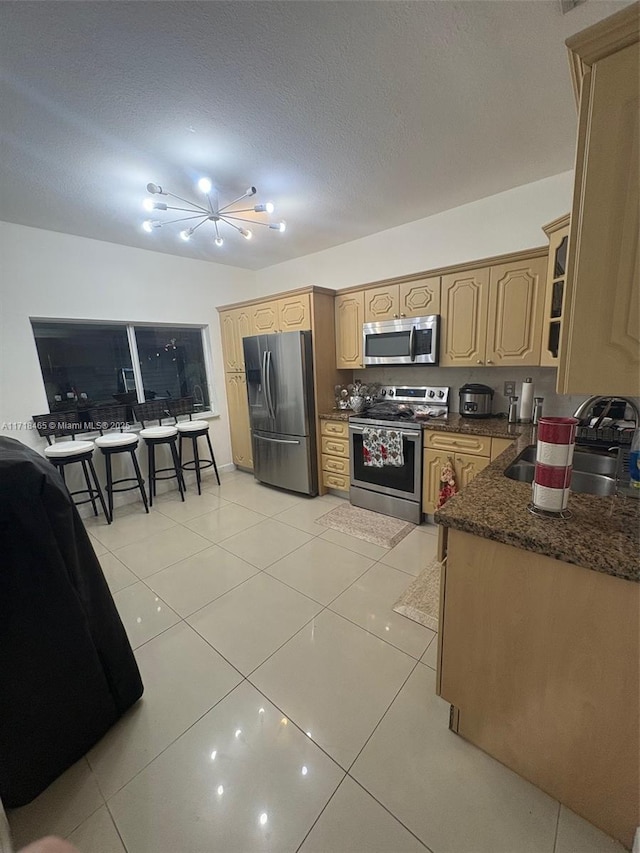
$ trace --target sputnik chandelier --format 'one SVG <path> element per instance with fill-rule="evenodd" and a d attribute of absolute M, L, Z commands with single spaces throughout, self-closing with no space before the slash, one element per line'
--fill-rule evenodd
<path fill-rule="evenodd" d="M 180 231 L 179 235 L 182 240 L 188 241 L 197 229 L 206 222 L 211 222 L 215 230 L 214 244 L 220 248 L 225 241 L 220 233 L 220 225 L 224 223 L 234 229 L 246 240 L 253 238 L 251 229 L 235 223 L 246 223 L 252 225 L 259 225 L 284 233 L 286 226 L 285 221 L 275 222 L 263 221 L 253 218 L 247 218 L 238 214 L 272 214 L 275 206 L 270 202 L 249 207 L 235 207 L 241 202 L 255 195 L 257 191 L 254 186 L 249 187 L 242 195 L 221 207 L 218 200 L 217 192 L 212 192 L 212 182 L 207 178 L 201 178 L 197 185 L 204 198 L 202 203 L 190 201 L 165 190 L 159 185 L 152 183 L 147 184 L 147 191 L 153 196 L 161 196 L 181 202 L 190 207 L 181 207 L 168 204 L 168 201 L 157 201 L 153 198 L 145 198 L 143 205 L 144 209 L 150 212 L 157 211 L 179 211 L 187 215 L 167 221 L 149 219 L 143 222 L 142 229 L 151 234 L 154 229 L 180 222 L 191 222 L 189 226 Z"/>

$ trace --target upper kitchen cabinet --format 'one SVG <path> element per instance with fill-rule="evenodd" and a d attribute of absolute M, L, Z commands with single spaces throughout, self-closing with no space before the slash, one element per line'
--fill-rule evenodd
<path fill-rule="evenodd" d="M 257 303 L 250 310 L 253 335 L 267 334 L 312 329 L 310 297 L 308 293 L 295 293 L 285 298 Z"/>
<path fill-rule="evenodd" d="M 251 313 L 248 309 L 241 308 L 221 312 L 220 317 L 224 368 L 225 372 L 244 372 L 244 360 L 242 338 L 253 335 Z"/>
<path fill-rule="evenodd" d="M 500 366 L 539 365 L 540 359 L 542 320 L 547 264 L 546 256 L 525 261 L 491 267 L 490 274 L 486 354 L 486 364 Z"/>
<path fill-rule="evenodd" d="M 640 69 L 638 3 L 567 40 L 577 90 L 580 96 L 577 155 L 567 268 L 564 321 L 562 325 L 557 388 L 559 393 L 637 395 L 640 389 L 640 286 L 638 236 L 640 232 L 639 113 Z"/>
<path fill-rule="evenodd" d="M 543 324 L 540 365 L 556 367 L 558 362 L 561 329 L 563 316 L 565 283 L 569 233 L 570 216 L 568 214 L 543 227 L 549 239 L 549 250 L 543 314 Z"/>
<path fill-rule="evenodd" d="M 357 291 L 346 294 L 337 294 L 335 300 L 336 357 L 336 363 L 337 369 L 354 369 L 363 367 L 363 331 L 365 295 L 363 291 Z"/>
<path fill-rule="evenodd" d="M 485 364 L 487 318 L 489 291 L 489 269 L 485 268 L 442 276 L 440 366 L 472 366 Z"/>
<path fill-rule="evenodd" d="M 500 264 L 448 274 L 442 277 L 440 366 L 531 366 L 540 364 L 540 344 L 547 256 L 546 250 L 533 250 Z"/>
<path fill-rule="evenodd" d="M 439 313 L 440 303 L 440 277 L 429 278 L 388 284 L 364 290 L 364 322 L 375 322 L 394 319 L 425 316 Z"/>

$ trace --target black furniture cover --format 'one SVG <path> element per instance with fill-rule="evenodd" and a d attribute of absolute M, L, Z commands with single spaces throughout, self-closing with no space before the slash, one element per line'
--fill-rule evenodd
<path fill-rule="evenodd" d="M 28 803 L 99 740 L 115 721 L 142 695 L 143 687 L 137 664 L 87 532 L 59 474 L 47 460 L 18 441 L 0 436 L 0 796 L 5 806 L 14 807 Z"/>

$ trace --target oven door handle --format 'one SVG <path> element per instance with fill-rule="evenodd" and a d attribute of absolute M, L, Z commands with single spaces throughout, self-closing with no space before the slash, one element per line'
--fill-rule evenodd
<path fill-rule="evenodd" d="M 414 324 L 411 328 L 409 342 L 409 354 L 411 362 L 415 362 L 416 355 L 415 352 L 416 328 Z"/>
<path fill-rule="evenodd" d="M 420 438 L 422 432 L 416 431 L 407 431 L 399 430 L 402 438 L 406 438 L 409 440 Z M 353 425 L 349 424 L 349 432 L 361 434 L 364 432 L 365 427 Z M 384 429 L 393 429 L 390 427 L 384 427 Z M 376 426 L 373 422 L 370 426 Z"/>

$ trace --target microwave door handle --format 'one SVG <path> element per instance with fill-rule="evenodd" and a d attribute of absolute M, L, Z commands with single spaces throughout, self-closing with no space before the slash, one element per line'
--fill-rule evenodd
<path fill-rule="evenodd" d="M 416 329 L 415 325 L 412 325 L 409 342 L 409 353 L 411 361 L 415 363 L 415 347 Z"/>

